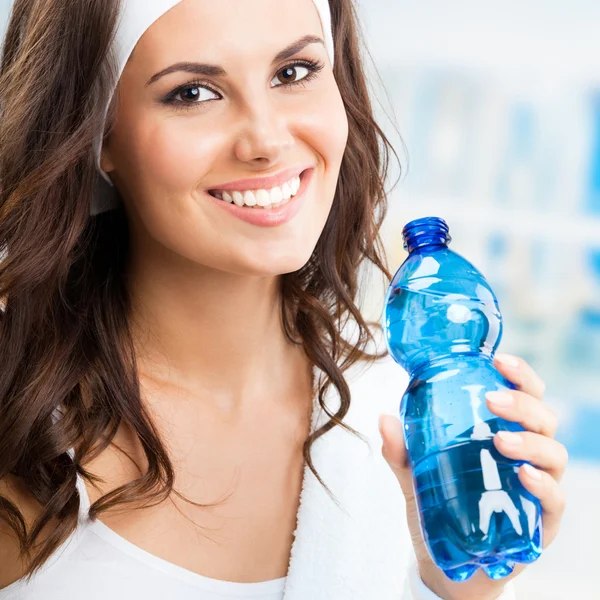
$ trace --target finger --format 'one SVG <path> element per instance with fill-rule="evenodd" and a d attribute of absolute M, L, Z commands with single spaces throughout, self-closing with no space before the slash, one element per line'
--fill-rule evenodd
<path fill-rule="evenodd" d="M 553 439 L 545 436 L 529 432 L 518 432 L 500 431 L 493 438 L 495 447 L 505 456 L 517 460 L 524 460 L 547 472 L 555 481 L 560 481 L 566 469 L 568 461 L 568 454 L 564 445 Z"/>
<path fill-rule="evenodd" d="M 543 397 L 546 387 L 545 383 L 532 367 L 521 358 L 506 354 L 497 354 L 494 360 L 494 364 L 499 371 L 520 390 L 531 395 L 539 400 Z"/>
<path fill-rule="evenodd" d="M 529 465 L 523 465 L 519 470 L 518 475 L 521 482 L 527 490 L 539 499 L 543 513 L 543 548 L 547 547 L 553 540 L 558 532 L 566 503 L 566 496 L 564 490 L 556 480 L 547 473 Z"/>
<path fill-rule="evenodd" d="M 408 457 L 405 446 L 404 439 L 404 435 L 401 420 L 394 416 L 387 414 L 380 415 L 379 427 L 383 442 L 382 451 L 383 456 L 398 479 L 400 483 L 403 493 L 408 497 L 413 495 L 412 480 Z"/>
<path fill-rule="evenodd" d="M 516 390 L 508 390 L 500 392 L 496 391 L 486 393 L 487 405 L 491 412 L 507 420 L 517 422 L 522 425 L 524 429 L 550 437 L 554 437 L 558 426 L 558 418 L 555 412 L 546 404 L 527 393 Z"/>

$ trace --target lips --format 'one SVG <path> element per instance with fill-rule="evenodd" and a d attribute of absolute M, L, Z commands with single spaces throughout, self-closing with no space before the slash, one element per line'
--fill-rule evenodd
<path fill-rule="evenodd" d="M 226 191 L 220 192 L 210 192 L 210 195 L 222 201 L 235 204 L 239 207 L 265 208 L 268 209 L 276 208 L 290 201 L 297 193 L 301 185 L 302 179 L 304 175 L 308 170 L 306 170 L 298 176 L 292 178 L 289 182 L 285 182 L 282 186 L 278 186 L 274 187 L 269 190 L 262 189 L 255 191 L 248 190 L 242 193 L 236 190 L 231 192 Z"/>
<path fill-rule="evenodd" d="M 218 199 L 207 193 L 206 198 L 221 210 L 225 211 L 230 215 L 248 223 L 253 225 L 262 226 L 267 228 L 282 225 L 292 220 L 300 210 L 315 172 L 315 168 L 307 168 L 300 177 L 301 183 L 296 195 L 291 198 L 288 202 L 277 207 L 269 208 L 260 208 L 248 206 L 239 207 L 234 204 Z"/>
<path fill-rule="evenodd" d="M 216 185 L 206 191 L 212 195 L 217 192 L 221 192 L 226 191 L 230 192 L 235 191 L 243 192 L 248 191 L 256 191 L 260 189 L 269 190 L 275 187 L 282 186 L 285 182 L 289 182 L 293 178 L 299 175 L 313 165 L 305 165 L 303 166 L 297 166 L 286 169 L 274 175 L 243 179 Z"/>

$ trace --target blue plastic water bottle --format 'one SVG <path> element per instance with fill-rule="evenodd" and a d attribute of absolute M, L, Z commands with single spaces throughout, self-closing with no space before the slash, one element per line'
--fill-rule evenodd
<path fill-rule="evenodd" d="M 400 411 L 424 540 L 434 562 L 452 581 L 465 581 L 481 566 L 490 579 L 499 579 L 511 573 L 516 563 L 531 563 L 540 556 L 542 548 L 542 512 L 539 500 L 521 485 L 517 472 L 523 462 L 506 458 L 495 449 L 492 438 L 498 430 L 524 431 L 520 425 L 497 417 L 486 407 L 485 394 L 489 391 L 515 389 L 493 366 L 493 355 L 501 339 L 502 319 L 494 293 L 480 272 L 464 258 L 447 247 L 451 239 L 446 221 L 434 216 L 409 222 L 403 230 L 404 246 L 410 253 L 393 278 L 386 296 L 383 324 L 387 346 L 392 356 L 410 375 L 410 383 L 402 400 Z"/>

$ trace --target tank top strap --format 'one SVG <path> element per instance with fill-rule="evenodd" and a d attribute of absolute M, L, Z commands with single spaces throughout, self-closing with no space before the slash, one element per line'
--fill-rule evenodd
<path fill-rule="evenodd" d="M 88 517 L 90 505 L 90 501 L 86 486 L 84 481 L 82 477 L 79 473 L 76 473 L 76 488 L 78 492 L 80 501 L 78 513 L 78 517 L 80 522 L 85 522 Z M 74 449 L 70 448 L 68 452 L 72 459 L 74 456 Z"/>
<path fill-rule="evenodd" d="M 79 495 L 80 501 L 79 510 L 78 512 L 80 521 L 86 521 L 88 517 L 90 505 L 89 497 L 85 483 L 81 475 L 78 472 L 76 475 L 77 478 L 76 485 Z"/>

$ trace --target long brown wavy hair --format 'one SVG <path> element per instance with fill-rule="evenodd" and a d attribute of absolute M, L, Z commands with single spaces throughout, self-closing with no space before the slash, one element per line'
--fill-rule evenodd
<path fill-rule="evenodd" d="M 29 528 L 18 506 L 0 495 L 0 518 L 16 533 L 29 579 L 76 527 L 80 499 L 76 486 L 77 472 L 91 482 L 100 480 L 82 466 L 107 448 L 122 423 L 136 433 L 149 466 L 142 476 L 94 501 L 89 514 L 92 519 L 116 505 L 146 499 L 146 506 L 158 503 L 174 492 L 174 470 L 165 447 L 141 400 L 130 328 L 130 302 L 123 277 L 129 242 L 127 217 L 122 207 L 90 218 L 90 204 L 98 177 L 92 147 L 97 133 L 102 131 L 104 112 L 116 73 L 110 49 L 120 0 L 15 0 L 5 37 L 0 70 L 0 269 L 0 389 L 0 480 L 13 475 L 43 509 Z M 380 324 L 365 322 L 357 305 L 360 265 L 374 264 L 391 281 L 379 230 L 387 210 L 385 185 L 391 153 L 399 157 L 374 118 L 362 58 L 363 51 L 356 10 L 352 0 L 330 0 L 335 46 L 335 75 L 349 120 L 349 134 L 331 212 L 311 258 L 299 271 L 281 276 L 282 323 L 289 341 L 302 345 L 309 359 L 327 375 L 318 386 L 318 401 L 330 420 L 306 439 L 303 449 L 304 459 L 331 497 L 331 493 L 313 466 L 310 452 L 313 442 L 338 424 L 363 438 L 342 420 L 350 408 L 351 394 L 343 373 L 357 361 L 373 361 L 386 355 L 365 352 Z M 339 411 L 332 415 L 323 400 L 330 385 L 337 387 L 341 401 Z M 351 343 L 341 337 L 342 325 L 352 319 L 357 326 L 356 340 Z M 114 113 L 113 99 L 105 132 L 112 126 Z M 61 419 L 52 418 L 60 408 Z"/>

